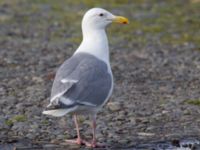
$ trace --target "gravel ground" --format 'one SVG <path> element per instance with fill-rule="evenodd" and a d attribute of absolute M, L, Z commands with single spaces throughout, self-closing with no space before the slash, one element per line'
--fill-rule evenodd
<path fill-rule="evenodd" d="M 69 138 L 75 138 L 76 134 L 73 122 L 71 116 L 56 118 L 45 116 L 41 114 L 44 108 L 48 104 L 50 92 L 55 72 L 58 67 L 63 61 L 71 56 L 81 41 L 81 34 L 80 25 L 82 16 L 87 9 L 96 6 L 105 8 L 117 14 L 126 16 L 130 19 L 131 23 L 127 26 L 112 25 L 108 31 L 110 40 L 111 60 L 115 83 L 114 92 L 109 102 L 98 115 L 97 137 L 99 141 L 107 144 L 109 149 L 150 149 L 153 147 L 174 145 L 178 146 L 186 140 L 198 145 L 200 138 L 200 77 L 200 37 L 200 4 L 198 0 L 184 1 L 134 1 L 119 1 L 111 0 L 109 4 L 104 1 L 99 2 L 91 1 L 87 1 L 74 2 L 61 0 L 58 2 L 51 0 L 47 1 L 31 0 L 12 0 L 8 1 L 0 1 L 0 115 L 0 149 L 6 148 L 11 149 L 16 146 L 20 149 L 61 149 L 65 148 L 72 149 L 77 149 L 81 147 L 77 146 L 64 144 L 64 139 Z M 91 139 L 91 133 L 90 122 L 88 118 L 80 117 L 81 127 L 81 132 L 84 138 Z"/>

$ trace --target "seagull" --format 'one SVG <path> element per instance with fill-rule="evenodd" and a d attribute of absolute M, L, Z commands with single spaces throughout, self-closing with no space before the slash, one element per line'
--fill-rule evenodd
<path fill-rule="evenodd" d="M 73 55 L 63 63 L 57 71 L 52 87 L 50 103 L 47 107 L 43 112 L 43 114 L 59 117 L 69 114 L 73 115 L 76 128 L 77 132 L 77 139 L 71 140 L 65 140 L 68 142 L 91 147 L 98 147 L 96 136 L 96 115 L 102 107 L 108 100 L 112 93 L 113 89 L 113 77 L 110 62 L 108 41 L 105 29 L 107 26 L 113 22 L 123 24 L 128 24 L 128 19 L 124 17 L 120 16 L 116 16 L 104 9 L 100 8 L 92 8 L 86 12 L 82 20 L 82 29 L 83 39 L 80 45 Z M 77 115 L 88 115 L 92 118 L 93 138 L 90 143 L 83 140 L 80 135 L 78 122 L 77 119 Z"/>

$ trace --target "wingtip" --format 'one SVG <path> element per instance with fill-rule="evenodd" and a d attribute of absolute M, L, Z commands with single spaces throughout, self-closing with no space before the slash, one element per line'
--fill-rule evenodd
<path fill-rule="evenodd" d="M 47 111 L 43 111 L 42 114 L 46 115 L 47 113 Z"/>
<path fill-rule="evenodd" d="M 49 103 L 47 106 L 47 108 L 51 107 L 52 105 L 52 103 Z"/>

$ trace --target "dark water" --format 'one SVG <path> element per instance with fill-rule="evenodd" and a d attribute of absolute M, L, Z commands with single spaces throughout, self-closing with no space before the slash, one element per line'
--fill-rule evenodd
<path fill-rule="evenodd" d="M 146 143 L 138 145 L 133 146 L 132 148 L 128 147 L 121 148 L 118 149 L 134 150 L 200 150 L 200 139 L 194 138 L 189 138 L 185 139 L 168 141 L 159 141 L 150 143 Z M 0 150 L 64 150 L 69 149 L 69 147 L 65 147 L 53 144 L 33 144 L 29 142 L 31 141 L 25 140 L 21 140 L 13 143 L 0 144 Z M 115 148 L 109 147 L 108 148 L 104 148 L 105 150 L 110 149 L 117 149 L 119 148 Z M 70 150 L 73 149 L 80 149 L 78 148 L 70 148 Z M 83 149 L 85 149 L 84 147 Z"/>
<path fill-rule="evenodd" d="M 189 139 L 176 140 L 168 141 L 162 141 L 150 143 L 144 144 L 139 145 L 135 147 L 135 150 L 200 150 L 200 140 L 198 139 L 191 138 Z"/>

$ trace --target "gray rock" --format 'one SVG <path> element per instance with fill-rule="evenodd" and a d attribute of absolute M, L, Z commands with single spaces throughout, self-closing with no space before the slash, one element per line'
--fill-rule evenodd
<path fill-rule="evenodd" d="M 121 108 L 121 103 L 117 102 L 109 102 L 107 106 L 111 111 L 119 111 Z"/>
<path fill-rule="evenodd" d="M 1 117 L 0 118 L 0 130 L 2 130 L 2 131 L 6 129 L 9 129 L 11 127 L 6 123 L 6 119 L 5 119 Z"/>
<path fill-rule="evenodd" d="M 35 139 L 36 135 L 33 133 L 29 133 L 25 136 L 30 139 Z"/>
<path fill-rule="evenodd" d="M 47 144 L 43 145 L 43 148 L 48 149 L 54 149 L 60 147 L 58 145 L 54 144 Z"/>
<path fill-rule="evenodd" d="M 56 139 L 61 140 L 63 140 L 67 137 L 61 134 L 59 135 L 58 136 L 57 134 Z"/>
<path fill-rule="evenodd" d="M 26 123 L 22 122 L 15 122 L 12 127 L 11 129 L 19 132 L 23 132 L 23 131 L 28 129 L 28 125 Z"/>

